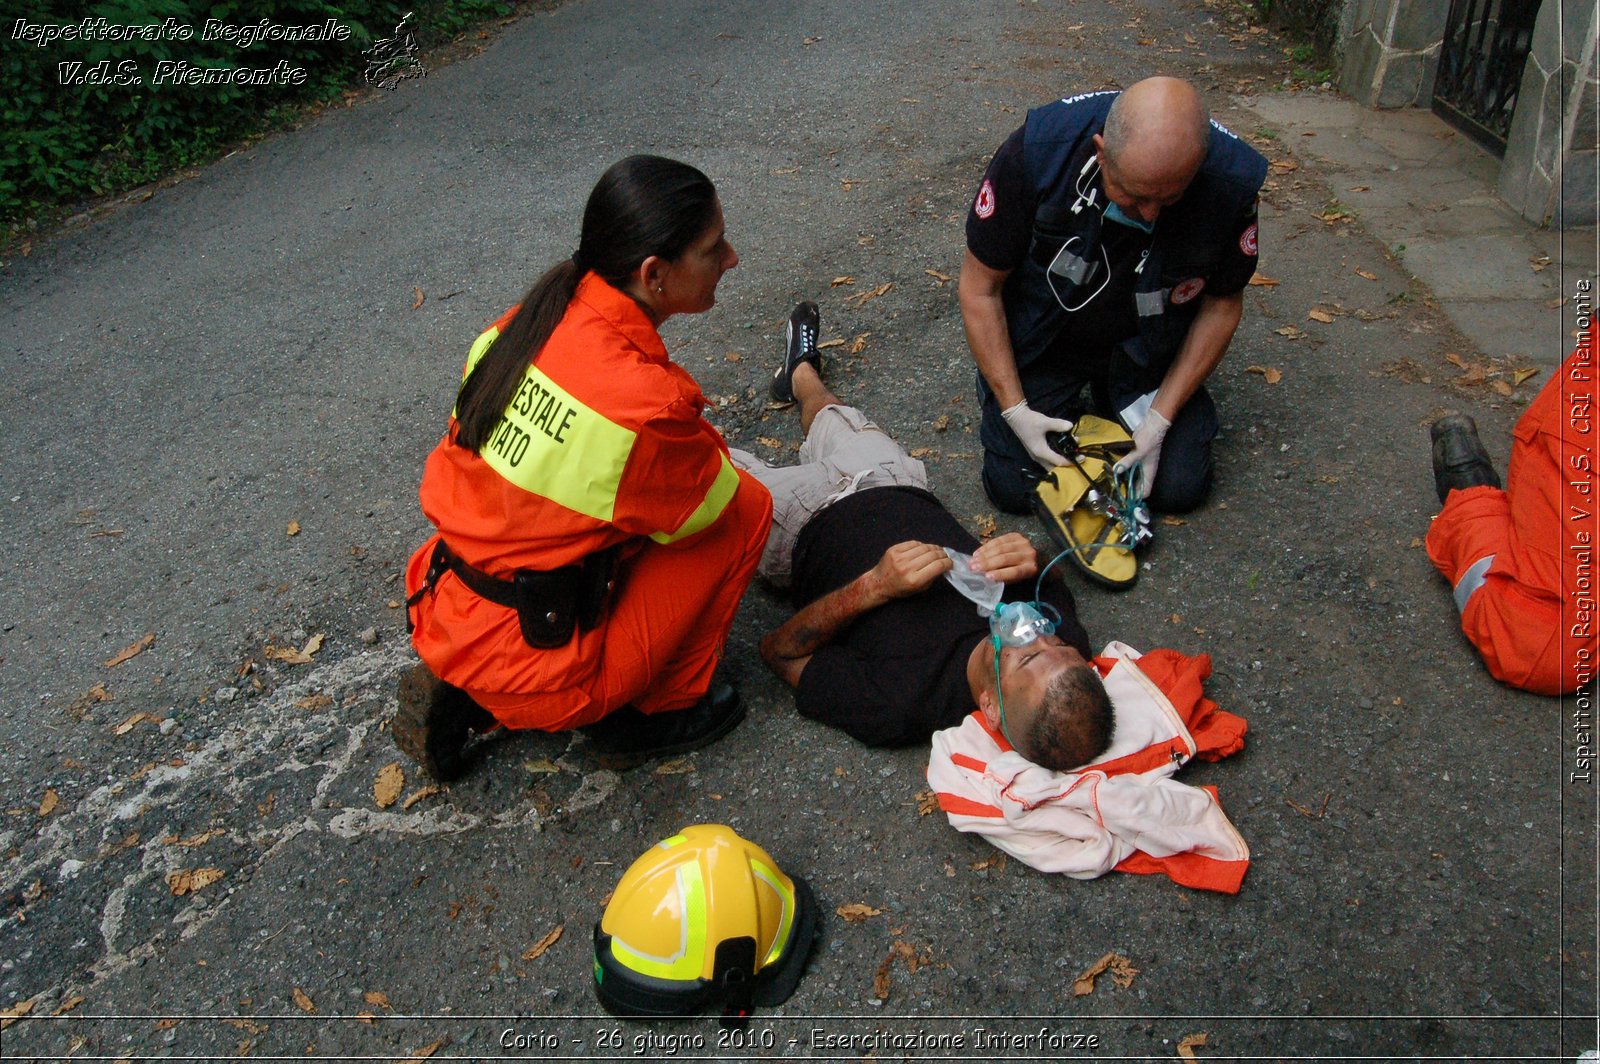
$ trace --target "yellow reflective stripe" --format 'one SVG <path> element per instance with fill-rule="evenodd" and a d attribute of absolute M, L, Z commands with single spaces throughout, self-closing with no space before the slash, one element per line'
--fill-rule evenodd
<path fill-rule="evenodd" d="M 792 892 L 785 889 L 774 871 L 768 868 L 753 857 L 750 861 L 752 871 L 759 880 L 768 884 L 779 896 L 781 903 L 780 919 L 772 942 L 766 956 L 760 964 L 764 968 L 778 961 L 784 946 L 787 942 L 795 908 Z"/>
<path fill-rule="evenodd" d="M 705 891 L 699 863 L 691 860 L 678 865 L 675 878 L 680 902 L 679 923 L 679 945 L 676 953 L 667 957 L 651 955 L 631 947 L 616 936 L 612 938 L 611 947 L 615 956 L 627 958 L 627 967 L 644 975 L 665 979 L 690 980 L 701 978 L 705 954 L 707 920 Z"/>
<path fill-rule="evenodd" d="M 737 491 L 739 480 L 737 471 L 725 453 L 716 477 L 702 502 L 676 531 L 651 533 L 651 538 L 659 543 L 668 544 L 695 534 L 714 523 L 723 512 Z"/>
<path fill-rule="evenodd" d="M 658 843 L 658 847 L 666 851 L 687 841 L 687 837 L 681 833 L 667 838 Z"/>

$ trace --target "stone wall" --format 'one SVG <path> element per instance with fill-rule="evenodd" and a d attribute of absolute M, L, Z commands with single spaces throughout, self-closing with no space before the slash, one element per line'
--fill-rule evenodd
<path fill-rule="evenodd" d="M 1383 108 L 1429 105 L 1449 7 L 1449 0 L 1348 0 L 1341 24 L 1343 43 L 1340 90 L 1364 105 Z"/>
<path fill-rule="evenodd" d="M 1600 28 L 1600 0 L 1545 0 L 1540 9 L 1510 131 L 1499 186 L 1500 197 L 1530 221 L 1564 227 L 1596 224 L 1597 143 L 1597 32 Z"/>
<path fill-rule="evenodd" d="M 1500 174 L 1499 195 L 1524 217 L 1535 223 L 1567 227 L 1596 224 L 1597 141 L 1596 115 L 1600 102 L 1596 62 L 1600 21 L 1600 0 L 1545 0 L 1540 6 Z M 1451 0 L 1346 0 L 1339 24 L 1340 90 L 1358 102 L 1376 108 L 1429 107 Z"/>

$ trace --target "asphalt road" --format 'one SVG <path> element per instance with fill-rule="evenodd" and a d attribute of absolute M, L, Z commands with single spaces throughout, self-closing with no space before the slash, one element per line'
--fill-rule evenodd
<path fill-rule="evenodd" d="M 872 751 L 800 718 L 753 648 L 784 613 L 775 595 L 751 592 L 729 651 L 752 713 L 732 737 L 678 764 L 617 775 L 595 769 L 578 739 L 527 734 L 491 743 L 467 780 L 430 795 L 386 734 L 396 677 L 409 661 L 398 575 L 427 529 L 414 498 L 423 458 L 439 436 L 467 344 L 549 264 L 572 251 L 583 198 L 605 165 L 635 150 L 683 157 L 714 177 L 741 260 L 708 315 L 669 323 L 668 347 L 701 381 L 730 440 L 778 459 L 799 436 L 790 414 L 765 410 L 764 387 L 793 301 L 819 300 L 825 337 L 867 340 L 835 363 L 834 387 L 927 457 L 937 491 L 975 527 L 990 511 L 977 485 L 976 407 L 954 294 L 964 212 L 988 154 L 1036 102 L 1168 71 L 1194 76 L 1222 119 L 1275 155 L 1290 149 L 1231 100 L 1280 86 L 1288 42 L 1250 28 L 1239 5 L 1033 2 L 874 4 L 580 0 L 499 28 L 482 52 L 269 139 L 137 204 L 39 245 L 0 268 L 0 538 L 13 546 L 0 585 L 0 1002 L 29 1012 L 3 1034 L 6 1057 L 494 1056 L 1173 1057 L 1184 1035 L 1210 1034 L 1199 1056 L 1548 1058 L 1595 1048 L 1594 789 L 1567 783 L 1576 756 L 1560 704 L 1495 685 L 1457 633 L 1450 597 L 1417 545 L 1434 510 L 1423 421 L 1448 408 L 1473 412 L 1502 462 L 1519 402 L 1454 389 L 1407 368 L 1463 342 L 1383 251 L 1383 234 L 1313 217 L 1333 195 L 1309 167 L 1273 179 L 1263 212 L 1263 271 L 1282 283 L 1249 289 L 1246 320 L 1214 382 L 1224 426 L 1214 501 L 1182 523 L 1161 525 L 1138 588 L 1118 597 L 1081 585 L 1080 607 L 1092 638 L 1213 655 L 1209 695 L 1251 722 L 1246 752 L 1179 777 L 1216 786 L 1255 858 L 1237 898 L 1195 893 L 1147 876 L 1079 882 L 1032 872 L 917 809 L 926 750 Z M 686 823 L 731 823 L 813 884 L 828 914 L 826 939 L 793 1000 L 737 1036 L 701 1023 L 651 1028 L 594 1018 L 588 939 L 602 900 L 633 856 Z M 1111 951 L 1140 970 L 1130 985 L 1073 996 L 1073 978 Z M 374 780 L 400 758 L 405 801 L 379 809 Z M 892 961 L 887 1001 L 874 979 L 900 941 L 920 962 Z M 882 915 L 847 924 L 833 908 L 859 901 Z M 1308 307 L 1336 305 L 1333 324 L 1306 323 Z M 564 935 L 535 959 L 522 955 L 558 926 Z"/>

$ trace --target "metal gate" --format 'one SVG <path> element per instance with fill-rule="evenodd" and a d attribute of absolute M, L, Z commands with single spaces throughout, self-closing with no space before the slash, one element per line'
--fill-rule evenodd
<path fill-rule="evenodd" d="M 1432 101 L 1432 110 L 1498 155 L 1503 155 L 1541 0 L 1451 0 Z"/>

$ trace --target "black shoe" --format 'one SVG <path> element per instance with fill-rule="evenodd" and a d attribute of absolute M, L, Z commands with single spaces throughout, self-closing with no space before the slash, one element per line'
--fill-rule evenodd
<path fill-rule="evenodd" d="M 462 776 L 469 765 L 463 751 L 471 732 L 488 730 L 496 726 L 497 720 L 461 690 L 440 680 L 423 664 L 418 663 L 402 677 L 398 689 L 398 709 L 390 728 L 397 746 L 417 763 L 427 775 L 440 782 L 448 782 Z"/>
<path fill-rule="evenodd" d="M 707 745 L 728 733 L 744 718 L 745 711 L 737 690 L 730 684 L 714 681 L 711 688 L 699 701 L 683 710 L 646 714 L 631 706 L 623 706 L 595 723 L 581 729 L 592 742 L 596 762 L 605 768 L 621 772 L 654 758 L 688 752 Z"/>
<path fill-rule="evenodd" d="M 1443 505 L 1450 491 L 1479 486 L 1501 487 L 1501 483 L 1481 442 L 1473 419 L 1467 415 L 1451 414 L 1434 421 L 1431 429 L 1433 470 L 1439 501 Z"/>
<path fill-rule="evenodd" d="M 820 324 L 819 309 L 815 303 L 803 302 L 796 305 L 789 317 L 786 329 L 786 353 L 784 362 L 774 373 L 771 385 L 771 396 L 776 401 L 790 403 L 795 401 L 792 383 L 792 376 L 797 366 L 803 362 L 810 364 L 821 374 L 821 357 L 817 347 Z"/>

